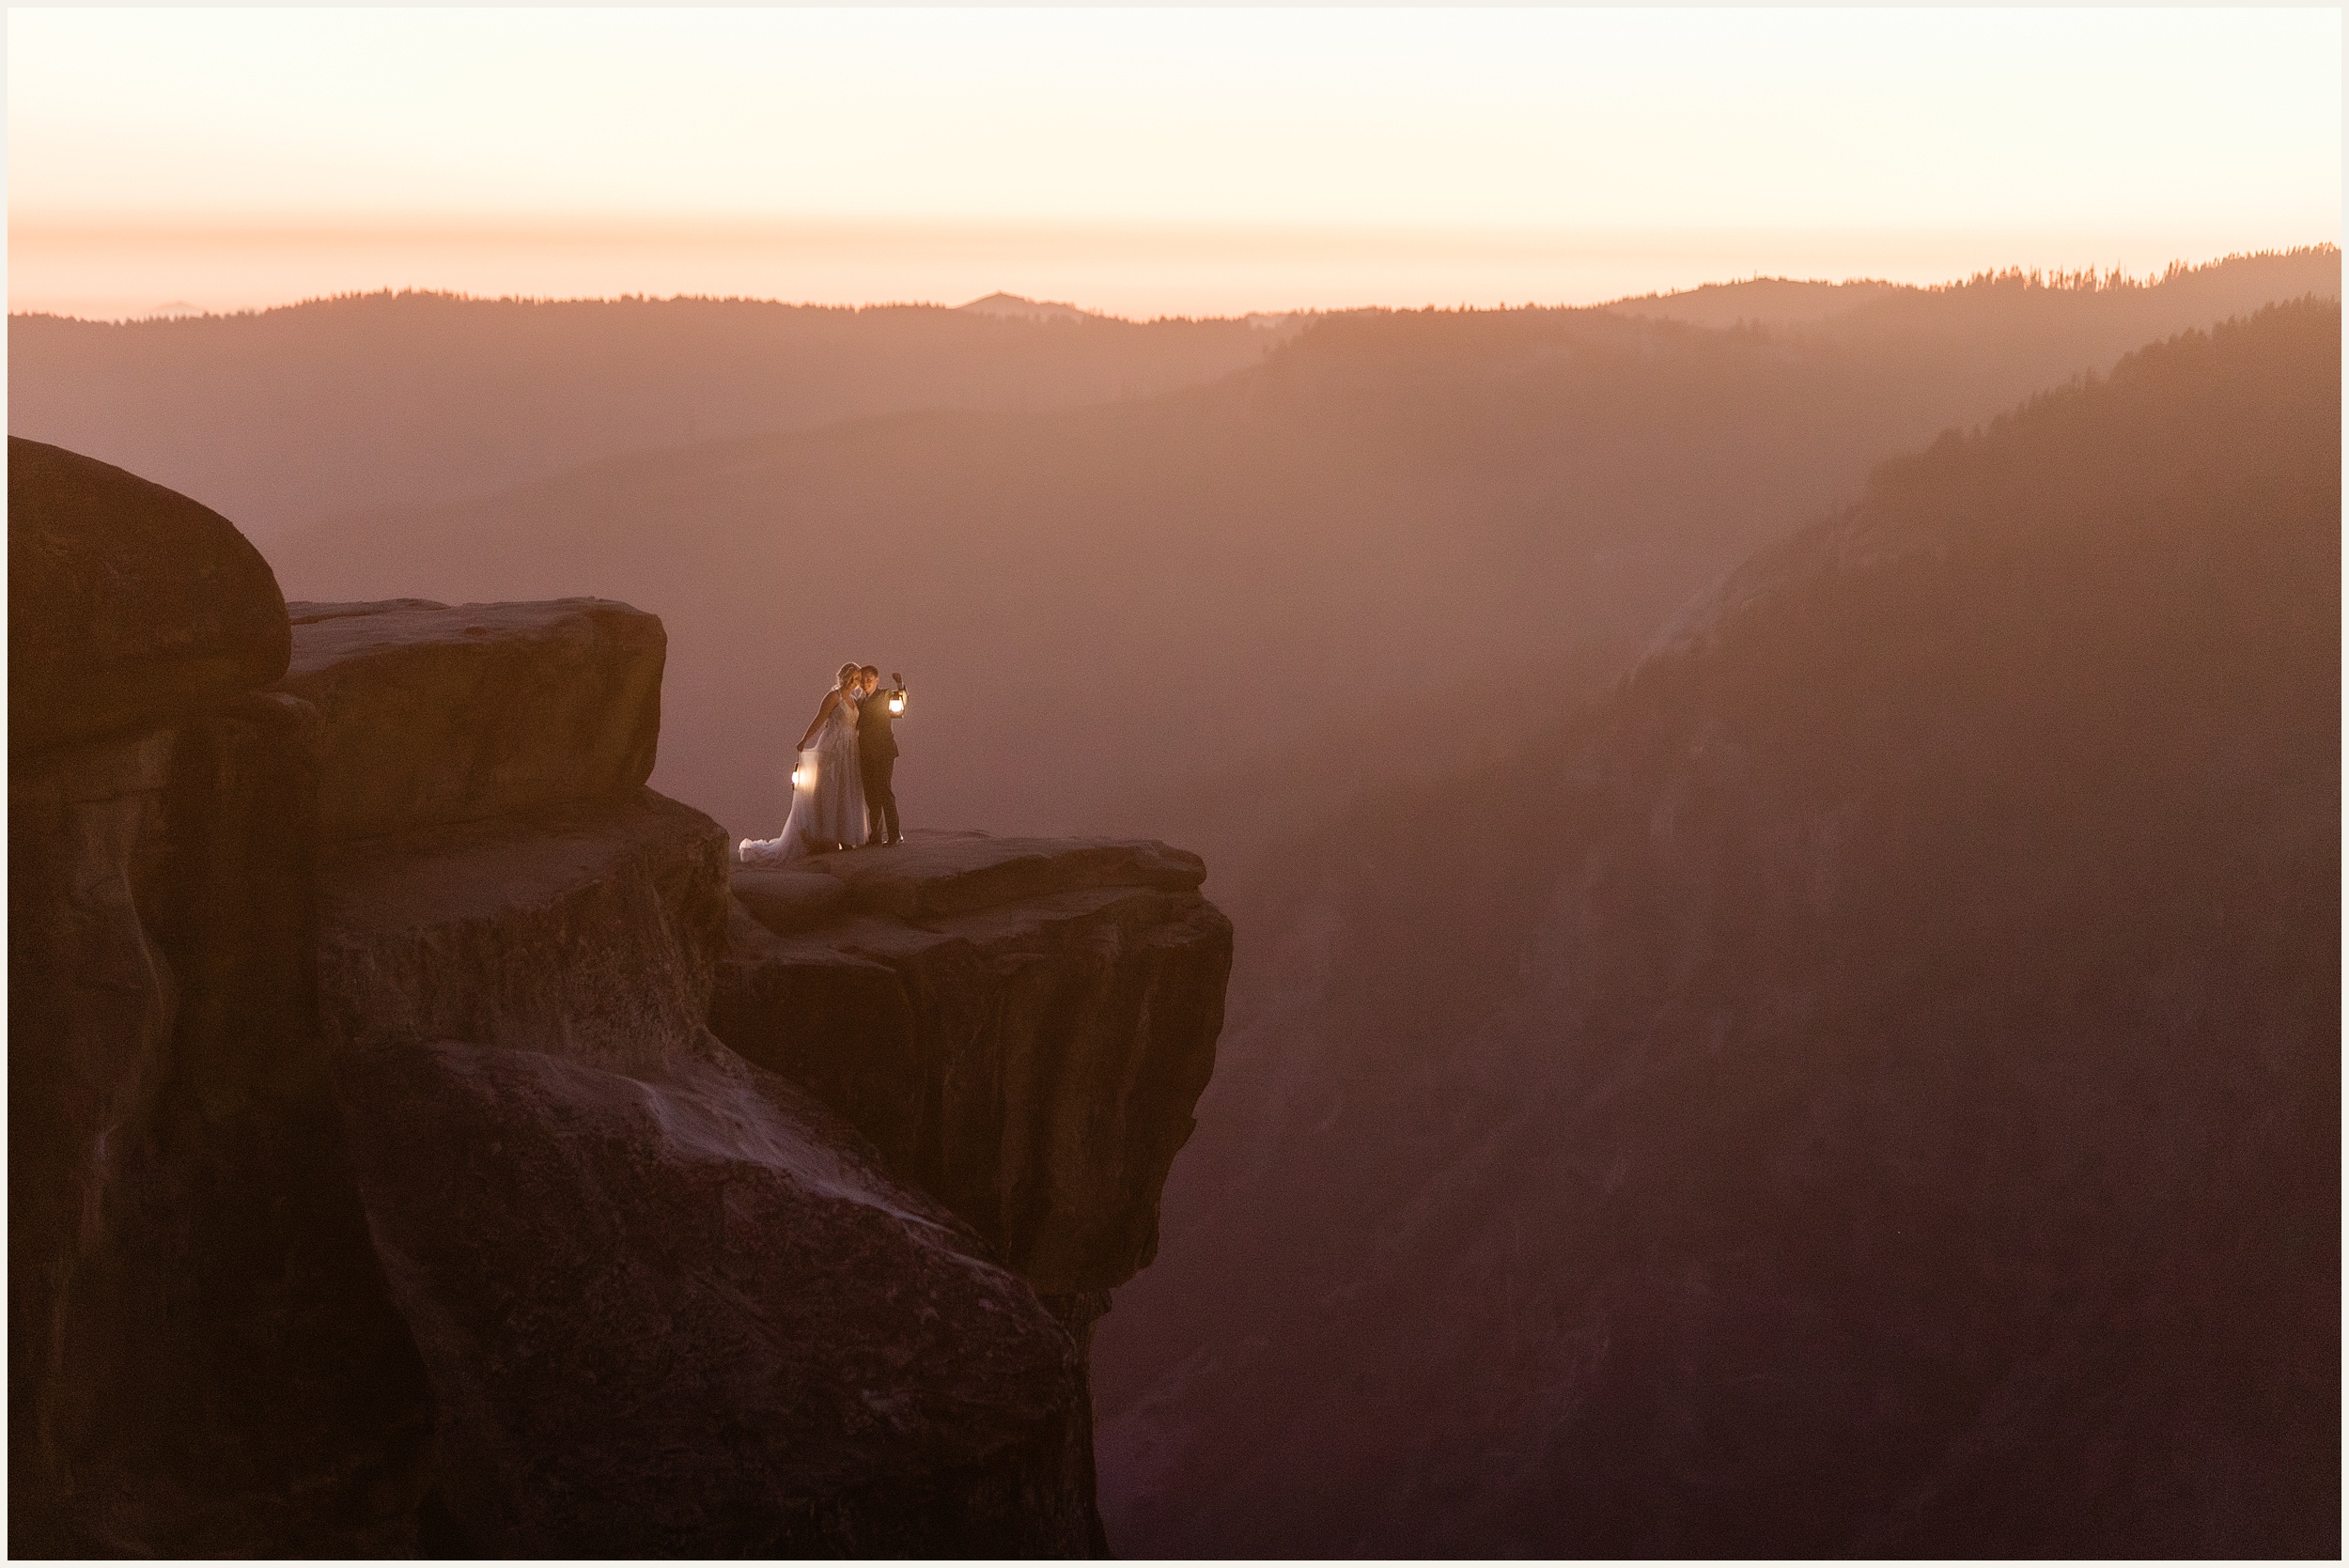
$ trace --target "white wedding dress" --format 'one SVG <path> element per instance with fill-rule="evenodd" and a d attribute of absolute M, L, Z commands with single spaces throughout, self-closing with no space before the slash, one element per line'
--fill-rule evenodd
<path fill-rule="evenodd" d="M 844 695 L 828 714 L 812 745 L 799 753 L 799 768 L 788 815 L 780 836 L 768 840 L 741 840 L 739 858 L 744 865 L 775 866 L 827 849 L 835 843 L 853 847 L 865 842 L 866 825 L 856 734 L 857 706 Z"/>

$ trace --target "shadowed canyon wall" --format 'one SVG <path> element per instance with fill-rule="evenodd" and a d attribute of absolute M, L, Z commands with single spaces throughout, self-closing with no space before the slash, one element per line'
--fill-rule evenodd
<path fill-rule="evenodd" d="M 1168 1555 L 2319 1555 L 2339 1550 L 2340 316 L 2328 302 L 2287 306 L 2169 343 L 1879 470 L 1857 502 L 1753 561 L 1617 687 L 1578 711 L 1532 717 L 1518 754 L 1370 795 L 1221 893 L 1246 935 L 1220 1068 L 1167 1199 L 1163 1259 L 1104 1323 L 1098 1360 L 1106 1512 L 1122 1548 Z"/>

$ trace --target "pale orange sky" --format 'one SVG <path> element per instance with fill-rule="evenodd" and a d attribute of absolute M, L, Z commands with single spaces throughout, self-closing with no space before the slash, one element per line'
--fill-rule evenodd
<path fill-rule="evenodd" d="M 1934 281 L 2006 264 L 2125 269 L 2339 239 L 2341 48 L 2337 11 L 842 10 L 12 10 L 9 15 L 9 307 L 116 317 L 178 303 L 222 310 L 390 286 L 541 296 L 713 293 L 842 303 L 964 300 L 1000 288 L 1138 317 L 1368 304 L 1576 303 L 1758 273 Z"/>

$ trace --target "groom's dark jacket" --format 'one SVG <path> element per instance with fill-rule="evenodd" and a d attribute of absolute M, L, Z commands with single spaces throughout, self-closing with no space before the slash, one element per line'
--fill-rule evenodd
<path fill-rule="evenodd" d="M 893 760 L 900 754 L 893 731 L 894 716 L 889 712 L 888 703 L 894 690 L 883 686 L 860 702 L 857 733 L 860 760 L 866 763 Z"/>

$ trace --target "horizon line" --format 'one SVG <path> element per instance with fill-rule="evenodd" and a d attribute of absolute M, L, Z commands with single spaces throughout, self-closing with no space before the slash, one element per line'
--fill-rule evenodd
<path fill-rule="evenodd" d="M 2163 268 L 2132 274 L 2122 269 L 2067 269 L 2013 263 L 1921 285 L 1877 276 L 1802 277 L 1761 272 L 1675 288 L 1629 293 L 1580 303 L 1530 300 L 1518 304 L 1292 306 L 1219 315 L 1164 313 L 1152 317 L 1126 316 L 1060 301 L 1042 300 L 999 288 L 956 304 L 914 299 L 842 302 L 783 299 L 775 296 L 683 291 L 666 294 L 640 291 L 576 295 L 490 294 L 422 284 L 334 291 L 235 309 L 172 309 L 181 302 L 166 302 L 136 315 L 84 316 L 36 306 L 8 308 L 8 319 L 48 318 L 94 325 L 131 325 L 175 321 L 226 320 L 356 301 L 414 297 L 463 303 L 544 305 L 706 303 L 768 305 L 790 309 L 836 311 L 933 310 L 955 314 L 991 298 L 1006 296 L 1024 303 L 1073 310 L 1094 319 L 1138 326 L 1165 322 L 1251 322 L 1259 318 L 1289 318 L 1366 313 L 1416 314 L 1490 314 L 1532 310 L 1590 310 L 1763 283 L 1830 287 L 1867 287 L 1920 292 L 1946 291 L 1992 281 L 2020 280 L 2033 287 L 2106 289 L 2155 287 L 2177 276 L 2239 261 L 2340 253 L 2337 241 L 2321 241 L 2302 245 L 2232 251 L 2201 260 L 2173 259 Z"/>

